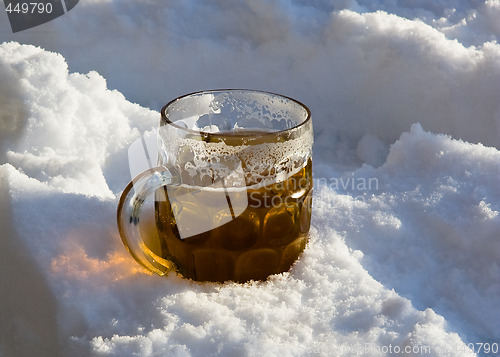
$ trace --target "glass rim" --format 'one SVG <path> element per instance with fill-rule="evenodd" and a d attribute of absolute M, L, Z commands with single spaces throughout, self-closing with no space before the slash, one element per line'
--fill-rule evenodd
<path fill-rule="evenodd" d="M 207 94 L 219 92 L 221 93 L 241 92 L 255 93 L 276 96 L 295 103 L 305 110 L 306 116 L 304 120 L 292 127 L 280 130 L 264 132 L 259 135 L 274 135 L 287 132 L 298 128 L 311 121 L 311 111 L 305 104 L 293 98 L 280 94 L 268 91 L 249 89 L 235 89 L 214 89 L 197 91 L 185 94 L 170 101 L 161 108 L 161 118 L 160 127 L 164 123 L 193 134 L 199 134 L 203 136 L 207 136 L 224 137 L 228 135 L 228 132 L 210 132 L 186 128 L 176 124 L 170 120 L 166 114 L 166 109 L 176 102 L 191 96 L 202 94 Z"/>

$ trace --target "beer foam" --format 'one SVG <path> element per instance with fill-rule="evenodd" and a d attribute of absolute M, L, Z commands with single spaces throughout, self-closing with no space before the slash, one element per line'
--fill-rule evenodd
<path fill-rule="evenodd" d="M 253 188 L 257 188 L 285 180 L 300 171 L 306 164 L 311 155 L 313 139 L 312 125 L 304 134 L 296 138 L 278 142 L 264 142 L 257 144 L 230 145 L 223 141 L 213 142 L 202 141 L 201 138 L 181 137 L 179 129 L 173 129 L 176 133 L 172 133 L 172 127 L 167 130 L 172 135 L 164 136 L 160 147 L 163 153 L 160 157 L 160 165 L 164 159 L 178 167 L 185 182 L 189 177 L 199 181 L 208 176 L 212 182 L 223 179 L 227 181 L 229 178 L 229 187 L 246 185 Z M 239 178 L 245 178 L 243 182 Z"/>

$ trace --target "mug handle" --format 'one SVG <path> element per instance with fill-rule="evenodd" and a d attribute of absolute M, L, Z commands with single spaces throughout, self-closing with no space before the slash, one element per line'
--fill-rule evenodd
<path fill-rule="evenodd" d="M 134 178 L 127 186 L 124 190 L 120 198 L 117 211 L 117 220 L 119 232 L 122 240 L 125 246 L 129 252 L 137 262 L 147 269 L 159 275 L 165 275 L 174 268 L 173 263 L 159 256 L 148 248 L 143 239 L 139 227 L 139 220 L 142 207 L 147 197 L 155 193 L 158 188 L 167 186 L 180 184 L 180 176 L 177 170 L 170 164 L 162 165 L 164 166 L 152 168 L 141 173 Z"/>

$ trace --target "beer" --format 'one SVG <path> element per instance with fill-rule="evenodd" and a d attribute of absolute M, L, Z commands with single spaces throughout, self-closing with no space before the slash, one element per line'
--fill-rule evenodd
<path fill-rule="evenodd" d="M 185 277 L 198 281 L 229 281 L 244 282 L 250 280 L 265 280 L 269 275 L 287 271 L 305 248 L 311 219 L 312 187 L 312 162 L 310 157 L 305 166 L 285 180 L 260 187 L 249 186 L 232 193 L 233 197 L 245 193 L 247 204 L 246 208 L 233 207 L 229 212 L 211 213 L 209 209 L 210 203 L 196 204 L 196 200 L 188 198 L 191 192 L 205 190 L 205 198 L 212 197 L 206 188 L 183 186 L 177 187 L 175 196 L 181 197 L 180 202 L 170 203 L 169 194 L 165 188 L 161 188 L 164 192 L 157 192 L 157 198 L 155 202 L 156 223 L 158 231 L 159 240 L 154 253 L 163 259 L 173 262 L 178 272 Z M 193 225 L 208 219 L 215 228 L 184 238 L 180 235 L 175 216 L 179 219 L 184 214 L 197 218 L 191 220 Z M 238 216 L 231 215 L 234 211 L 242 212 Z"/>
<path fill-rule="evenodd" d="M 290 98 L 267 92 L 234 89 L 197 92 L 174 99 L 162 108 L 158 136 L 158 159 L 156 167 L 151 167 L 150 156 L 144 149 L 152 147 L 151 142 L 141 139 L 129 154 L 129 158 L 146 160 L 150 168 L 137 175 L 125 188 L 118 204 L 117 217 L 118 228 L 123 242 L 136 261 L 152 272 L 163 275 L 175 270 L 185 277 L 198 281 L 234 281 L 265 280 L 269 275 L 287 271 L 305 248 L 311 219 L 312 187 L 312 161 L 313 129 L 309 108 Z M 143 214 L 148 209 L 154 215 Z M 154 206 L 150 204 L 154 196 Z M 147 223 L 154 220 L 153 226 Z"/>

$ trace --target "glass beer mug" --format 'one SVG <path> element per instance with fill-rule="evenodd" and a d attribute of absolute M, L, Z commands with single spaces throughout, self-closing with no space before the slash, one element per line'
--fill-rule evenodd
<path fill-rule="evenodd" d="M 213 90 L 194 93 L 175 99 L 162 108 L 158 137 L 158 160 L 157 167 L 144 171 L 131 181 L 120 198 L 118 209 L 118 226 L 123 242 L 136 261 L 151 271 L 163 275 L 173 270 L 185 277 L 198 281 L 234 281 L 265 280 L 269 275 L 287 271 L 305 248 L 310 227 L 312 196 L 312 155 L 313 133 L 310 111 L 306 106 L 290 98 L 267 92 L 247 90 Z M 141 226 L 141 213 L 148 197 L 154 197 L 155 234 L 149 234 Z"/>

